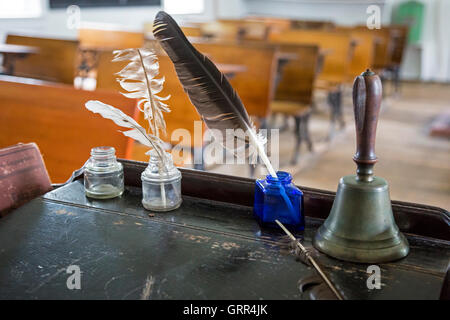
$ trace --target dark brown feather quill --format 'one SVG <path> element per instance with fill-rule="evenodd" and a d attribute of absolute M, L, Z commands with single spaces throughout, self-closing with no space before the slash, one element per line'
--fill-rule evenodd
<path fill-rule="evenodd" d="M 271 175 L 276 177 L 276 174 L 264 150 L 264 142 L 257 134 L 246 110 L 241 100 L 226 78 L 208 58 L 196 50 L 188 40 L 171 16 L 161 10 L 156 16 L 154 23 L 154 35 L 173 62 L 179 79 L 190 99 L 208 128 L 219 130 L 225 140 L 227 136 L 226 129 L 241 129 L 248 134 L 250 143 L 255 149 Z"/>

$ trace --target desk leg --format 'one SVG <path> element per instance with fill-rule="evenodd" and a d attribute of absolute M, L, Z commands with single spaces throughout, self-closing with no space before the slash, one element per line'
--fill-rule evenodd
<path fill-rule="evenodd" d="M 301 143 L 303 139 L 303 134 L 304 130 L 302 128 L 302 117 L 298 116 L 294 117 L 295 122 L 295 126 L 296 144 L 295 145 L 293 159 L 292 157 L 291 164 L 293 165 L 297 164 L 298 161 L 300 156 L 300 151 Z"/>
<path fill-rule="evenodd" d="M 303 136 L 306 141 L 308 148 L 308 149 L 311 153 L 313 150 L 313 146 L 312 141 L 310 136 L 309 125 L 310 113 L 307 114 L 302 117 L 303 126 L 302 124 L 301 128 L 303 129 Z"/>
<path fill-rule="evenodd" d="M 336 92 L 329 92 L 328 95 L 327 100 L 330 107 L 330 128 L 328 136 L 328 140 L 330 140 L 333 138 L 335 131 L 335 124 L 337 116 L 336 111 L 337 107 Z"/>
<path fill-rule="evenodd" d="M 328 93 L 328 102 L 330 106 L 330 131 L 328 136 L 328 140 L 329 140 L 334 136 L 335 130 L 336 122 L 339 121 L 341 130 L 345 127 L 345 122 L 343 117 L 342 106 L 342 90 L 340 87 L 337 91 L 333 91 Z"/>
<path fill-rule="evenodd" d="M 3 73 L 7 75 L 14 75 L 15 57 L 14 55 L 7 54 L 3 54 L 3 63 L 4 69 Z"/>
<path fill-rule="evenodd" d="M 342 88 L 339 88 L 338 92 L 337 93 L 337 117 L 339 121 L 340 127 L 340 129 L 344 129 L 345 127 L 345 123 L 343 115 L 342 104 Z"/>
<path fill-rule="evenodd" d="M 399 94 L 400 88 L 400 68 L 399 66 L 395 66 L 392 71 L 393 75 L 394 89 L 395 94 Z"/>

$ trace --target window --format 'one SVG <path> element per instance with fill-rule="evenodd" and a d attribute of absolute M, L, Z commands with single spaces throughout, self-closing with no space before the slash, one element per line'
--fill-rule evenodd
<path fill-rule="evenodd" d="M 190 1 L 182 0 L 165 0 L 164 3 L 164 11 L 165 11 L 170 14 L 200 14 L 204 12 L 204 0 L 188 0 Z"/>
<path fill-rule="evenodd" d="M 50 8 L 54 9 L 55 8 L 66 8 L 71 5 L 76 5 L 82 8 L 89 7 L 115 7 L 138 6 L 161 6 L 161 0 L 50 0 Z"/>
<path fill-rule="evenodd" d="M 42 9 L 41 0 L 16 0 L 12 1 L 0 1 L 0 18 L 33 18 L 40 17 L 42 13 Z"/>

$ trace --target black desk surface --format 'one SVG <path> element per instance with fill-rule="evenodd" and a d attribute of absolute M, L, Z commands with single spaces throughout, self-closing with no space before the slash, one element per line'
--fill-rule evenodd
<path fill-rule="evenodd" d="M 82 179 L 69 184 L 32 201 L 0 220 L 0 299 L 140 299 L 147 287 L 149 293 L 143 295 L 151 299 L 302 299 L 296 284 L 299 279 L 315 272 L 309 267 L 304 265 L 286 250 L 286 237 L 276 231 L 262 231 L 252 216 L 252 208 L 245 205 L 222 202 L 185 195 L 180 209 L 166 213 L 154 213 L 153 217 L 141 206 L 141 192 L 139 187 L 128 184 L 122 197 L 111 200 L 93 201 L 84 196 Z M 381 289 L 369 290 L 366 286 L 368 265 L 342 262 L 315 252 L 324 269 L 347 299 L 438 299 L 450 256 L 449 241 L 408 234 L 411 250 L 409 256 L 398 262 L 381 264 Z M 81 290 L 67 290 L 66 282 L 70 274 L 65 272 L 69 265 L 79 265 L 81 272 Z M 303 243 L 311 247 L 311 240 L 322 219 L 308 217 Z M 208 174 L 209 180 L 214 180 L 214 175 Z M 186 182 L 193 182 L 188 176 Z"/>

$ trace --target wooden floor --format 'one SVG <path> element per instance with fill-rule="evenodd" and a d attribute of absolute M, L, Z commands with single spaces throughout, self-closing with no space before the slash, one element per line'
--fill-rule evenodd
<path fill-rule="evenodd" d="M 386 179 L 390 185 L 391 199 L 427 204 L 450 209 L 450 140 L 428 136 L 429 127 L 434 118 L 445 110 L 450 108 L 450 85 L 433 84 L 403 83 L 401 94 L 387 98 L 383 104 L 378 128 L 376 150 L 379 161 L 375 168 L 375 174 Z M 344 103 L 345 107 L 346 129 L 338 133 L 330 143 L 325 140 L 329 125 L 328 118 L 328 109 L 323 98 L 318 97 L 319 105 L 318 112 L 312 116 L 311 129 L 315 144 L 315 153 L 307 153 L 306 148 L 302 148 L 303 154 L 297 167 L 286 165 L 292 154 L 293 136 L 291 132 L 281 132 L 280 137 L 280 168 L 293 173 L 295 184 L 330 190 L 336 190 L 340 176 L 355 173 L 355 166 L 352 159 L 355 149 L 355 138 L 351 94 L 348 90 L 345 95 Z M 248 176 L 249 170 L 244 166 L 214 166 L 211 171 Z M 261 176 L 264 172 L 260 170 L 256 175 Z"/>

